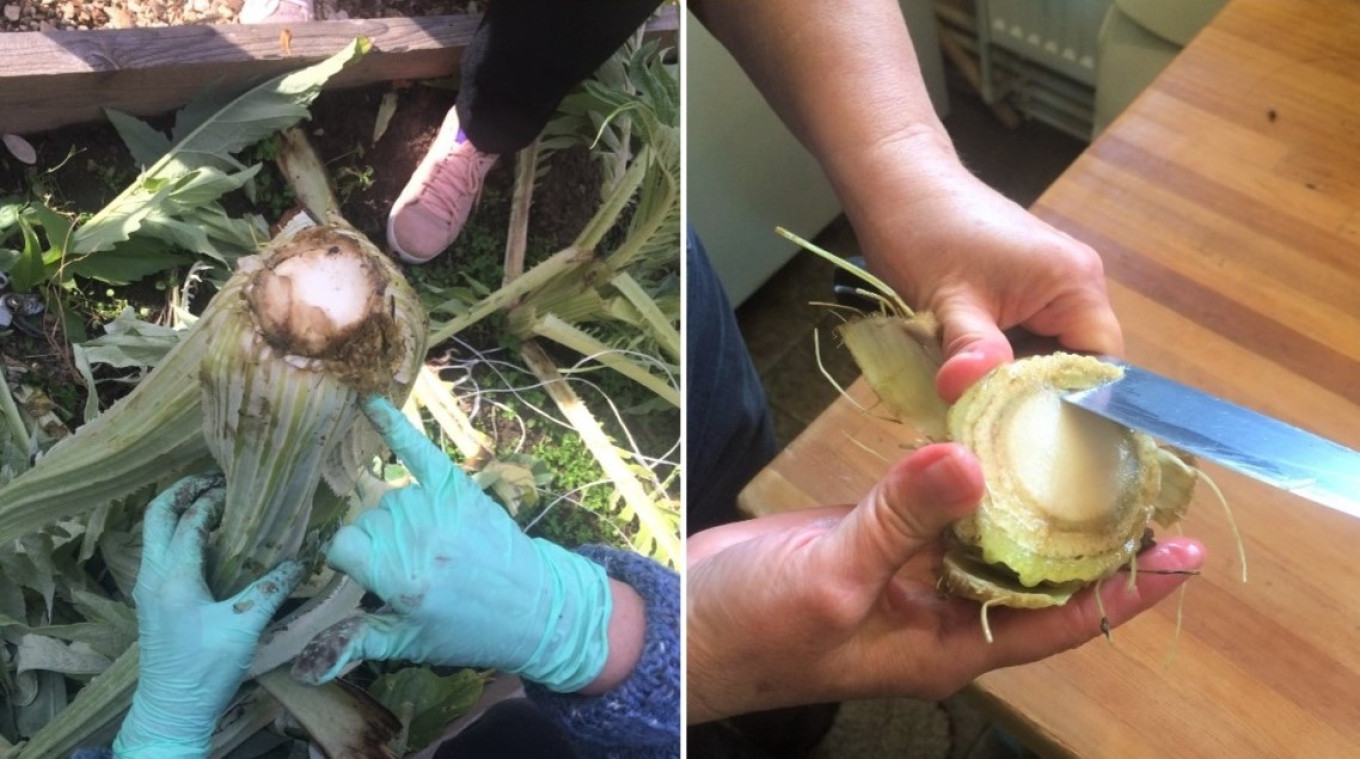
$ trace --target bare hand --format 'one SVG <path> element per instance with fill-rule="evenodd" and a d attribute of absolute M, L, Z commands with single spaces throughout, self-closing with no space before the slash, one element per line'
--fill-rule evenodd
<path fill-rule="evenodd" d="M 936 570 L 942 556 L 941 533 L 949 523 L 971 512 L 983 494 L 983 477 L 975 459 L 960 445 L 944 444 L 925 447 L 898 463 L 858 506 L 792 512 L 706 530 L 688 541 L 688 682 L 690 722 L 701 722 L 746 712 L 799 704 L 888 695 L 940 698 L 993 669 L 1037 660 L 1079 645 L 1101 633 L 1101 616 L 1089 589 L 1064 606 L 1034 611 L 992 608 L 990 617 L 995 643 L 985 641 L 977 602 L 941 597 L 935 588 Z M 1132 589 L 1123 577 L 1102 584 L 1102 596 L 1109 623 L 1115 626 L 1154 605 L 1187 579 L 1183 576 L 1140 572 Z M 1191 539 L 1173 537 L 1139 556 L 1140 570 L 1193 571 L 1203 564 L 1203 546 Z"/>
<path fill-rule="evenodd" d="M 1095 251 L 1006 199 L 946 157 L 929 176 L 900 177 L 889 169 L 863 180 L 868 187 L 851 194 L 859 201 L 846 207 L 871 267 L 914 307 L 931 311 L 942 323 L 946 362 L 936 378 L 941 396 L 951 403 L 991 368 L 1014 357 L 1002 331 L 1019 325 L 1039 335 L 1053 336 L 1070 349 L 1118 356 L 1124 351 L 1121 330 L 1108 301 L 1102 263 Z M 920 172 L 920 157 L 898 146 L 890 146 L 885 152 L 904 151 L 896 160 L 917 162 L 913 172 Z"/>

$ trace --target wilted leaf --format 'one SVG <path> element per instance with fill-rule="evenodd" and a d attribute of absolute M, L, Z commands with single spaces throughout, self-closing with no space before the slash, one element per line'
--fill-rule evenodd
<path fill-rule="evenodd" d="M 17 728 L 22 735 L 31 735 L 52 720 L 67 704 L 68 699 L 65 678 L 60 673 L 43 671 L 19 677 L 34 676 L 36 691 L 32 699 L 20 707 L 16 716 Z"/>
<path fill-rule="evenodd" d="M 124 653 L 137 638 L 135 630 L 130 634 L 114 625 L 97 622 L 86 622 L 61 625 L 35 627 L 30 629 L 31 633 L 74 643 L 78 642 L 92 651 L 110 661 Z"/>
<path fill-rule="evenodd" d="M 99 540 L 99 553 L 120 591 L 127 597 L 131 597 L 140 564 L 140 536 L 129 532 L 110 530 L 104 533 Z"/>
<path fill-rule="evenodd" d="M 26 625 L 26 609 L 22 593 L 18 585 L 3 576 L 0 576 L 0 627 L 12 625 Z"/>
<path fill-rule="evenodd" d="M 31 670 L 60 673 L 70 675 L 95 675 L 105 670 L 111 663 L 110 659 L 92 651 L 88 645 L 79 642 L 68 644 L 51 637 L 35 634 L 27 634 L 20 639 L 16 661 L 16 671 L 21 674 Z"/>
<path fill-rule="evenodd" d="M 182 335 L 181 331 L 139 320 L 132 308 L 123 311 L 112 321 L 105 325 L 105 335 L 87 341 L 80 346 L 92 364 L 105 364 L 118 368 L 152 368 L 178 343 Z"/>
<path fill-rule="evenodd" d="M 375 122 L 374 132 L 372 140 L 376 144 L 387 130 L 398 104 L 398 95 L 394 90 L 384 94 L 380 102 Z"/>
<path fill-rule="evenodd" d="M 400 723 L 384 706 L 366 693 L 339 680 L 320 686 L 308 686 L 293 680 L 284 666 L 259 676 L 256 681 L 272 696 L 279 701 L 308 732 L 328 756 L 362 756 L 377 759 L 394 756 L 388 746 L 400 730 Z"/>
<path fill-rule="evenodd" d="M 491 491 L 512 516 L 517 515 L 520 505 L 534 506 L 538 500 L 538 492 L 533 472 L 527 467 L 520 464 L 497 460 L 492 460 L 480 471 L 473 475 L 474 480 L 481 489 Z"/>

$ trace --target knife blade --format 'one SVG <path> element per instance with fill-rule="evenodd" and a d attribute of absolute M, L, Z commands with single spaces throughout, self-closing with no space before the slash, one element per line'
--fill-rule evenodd
<path fill-rule="evenodd" d="M 1309 432 L 1116 359 L 1101 358 L 1124 368 L 1123 378 L 1091 389 L 1064 394 L 1063 400 L 1074 405 L 1286 491 L 1350 515 L 1360 518 L 1360 453 Z"/>

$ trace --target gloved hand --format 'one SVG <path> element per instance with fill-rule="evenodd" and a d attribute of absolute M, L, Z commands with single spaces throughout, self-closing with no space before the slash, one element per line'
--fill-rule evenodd
<path fill-rule="evenodd" d="M 328 552 L 329 565 L 347 574 L 388 603 L 387 612 L 350 618 L 317 635 L 295 662 L 293 676 L 305 682 L 318 683 L 335 678 L 350 661 L 398 659 L 437 665 L 491 667 L 513 672 L 557 692 L 575 692 L 596 679 L 608 655 L 607 630 L 613 604 L 604 568 L 549 542 L 525 536 L 513 519 L 386 400 L 377 396 L 364 402 L 362 410 L 419 483 L 388 492 L 378 506 L 338 531 Z"/>
<path fill-rule="evenodd" d="M 203 578 L 204 549 L 207 536 L 218 519 L 225 495 L 220 476 L 199 476 L 183 479 L 151 501 L 145 516 L 141 567 L 133 592 L 139 624 L 140 674 L 131 709 L 114 743 L 114 754 L 121 758 L 152 759 L 206 756 L 215 726 L 249 669 L 263 628 L 304 575 L 300 563 L 286 561 L 229 600 L 214 603 Z"/>

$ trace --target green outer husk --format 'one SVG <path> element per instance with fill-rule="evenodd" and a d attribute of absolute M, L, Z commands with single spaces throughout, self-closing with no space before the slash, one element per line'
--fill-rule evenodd
<path fill-rule="evenodd" d="M 914 429 L 927 439 L 942 440 L 948 438 L 947 408 L 935 389 L 934 376 L 944 361 L 939 346 L 938 324 L 925 313 L 911 318 L 879 314 L 856 319 L 839 326 L 838 331 L 870 386 L 893 417 Z"/>
<path fill-rule="evenodd" d="M 378 452 L 381 442 L 363 425 L 356 426 L 359 399 L 370 392 L 382 392 L 402 403 L 424 358 L 425 316 L 417 297 L 390 261 L 359 235 L 342 227 L 313 227 L 278 239 L 261 255 L 243 260 L 226 297 L 216 301 L 226 313 L 220 329 L 212 333 L 202 372 L 205 438 L 227 478 L 227 500 L 221 525 L 214 536 L 209 586 L 219 597 L 233 594 L 282 560 L 296 555 L 309 529 L 314 496 L 324 477 L 333 492 L 342 494 L 351 487 L 356 469 Z M 364 331 L 332 342 L 321 357 L 300 358 L 258 328 L 252 289 L 273 267 L 289 257 L 330 250 L 357 257 L 369 268 L 376 292 Z"/>

